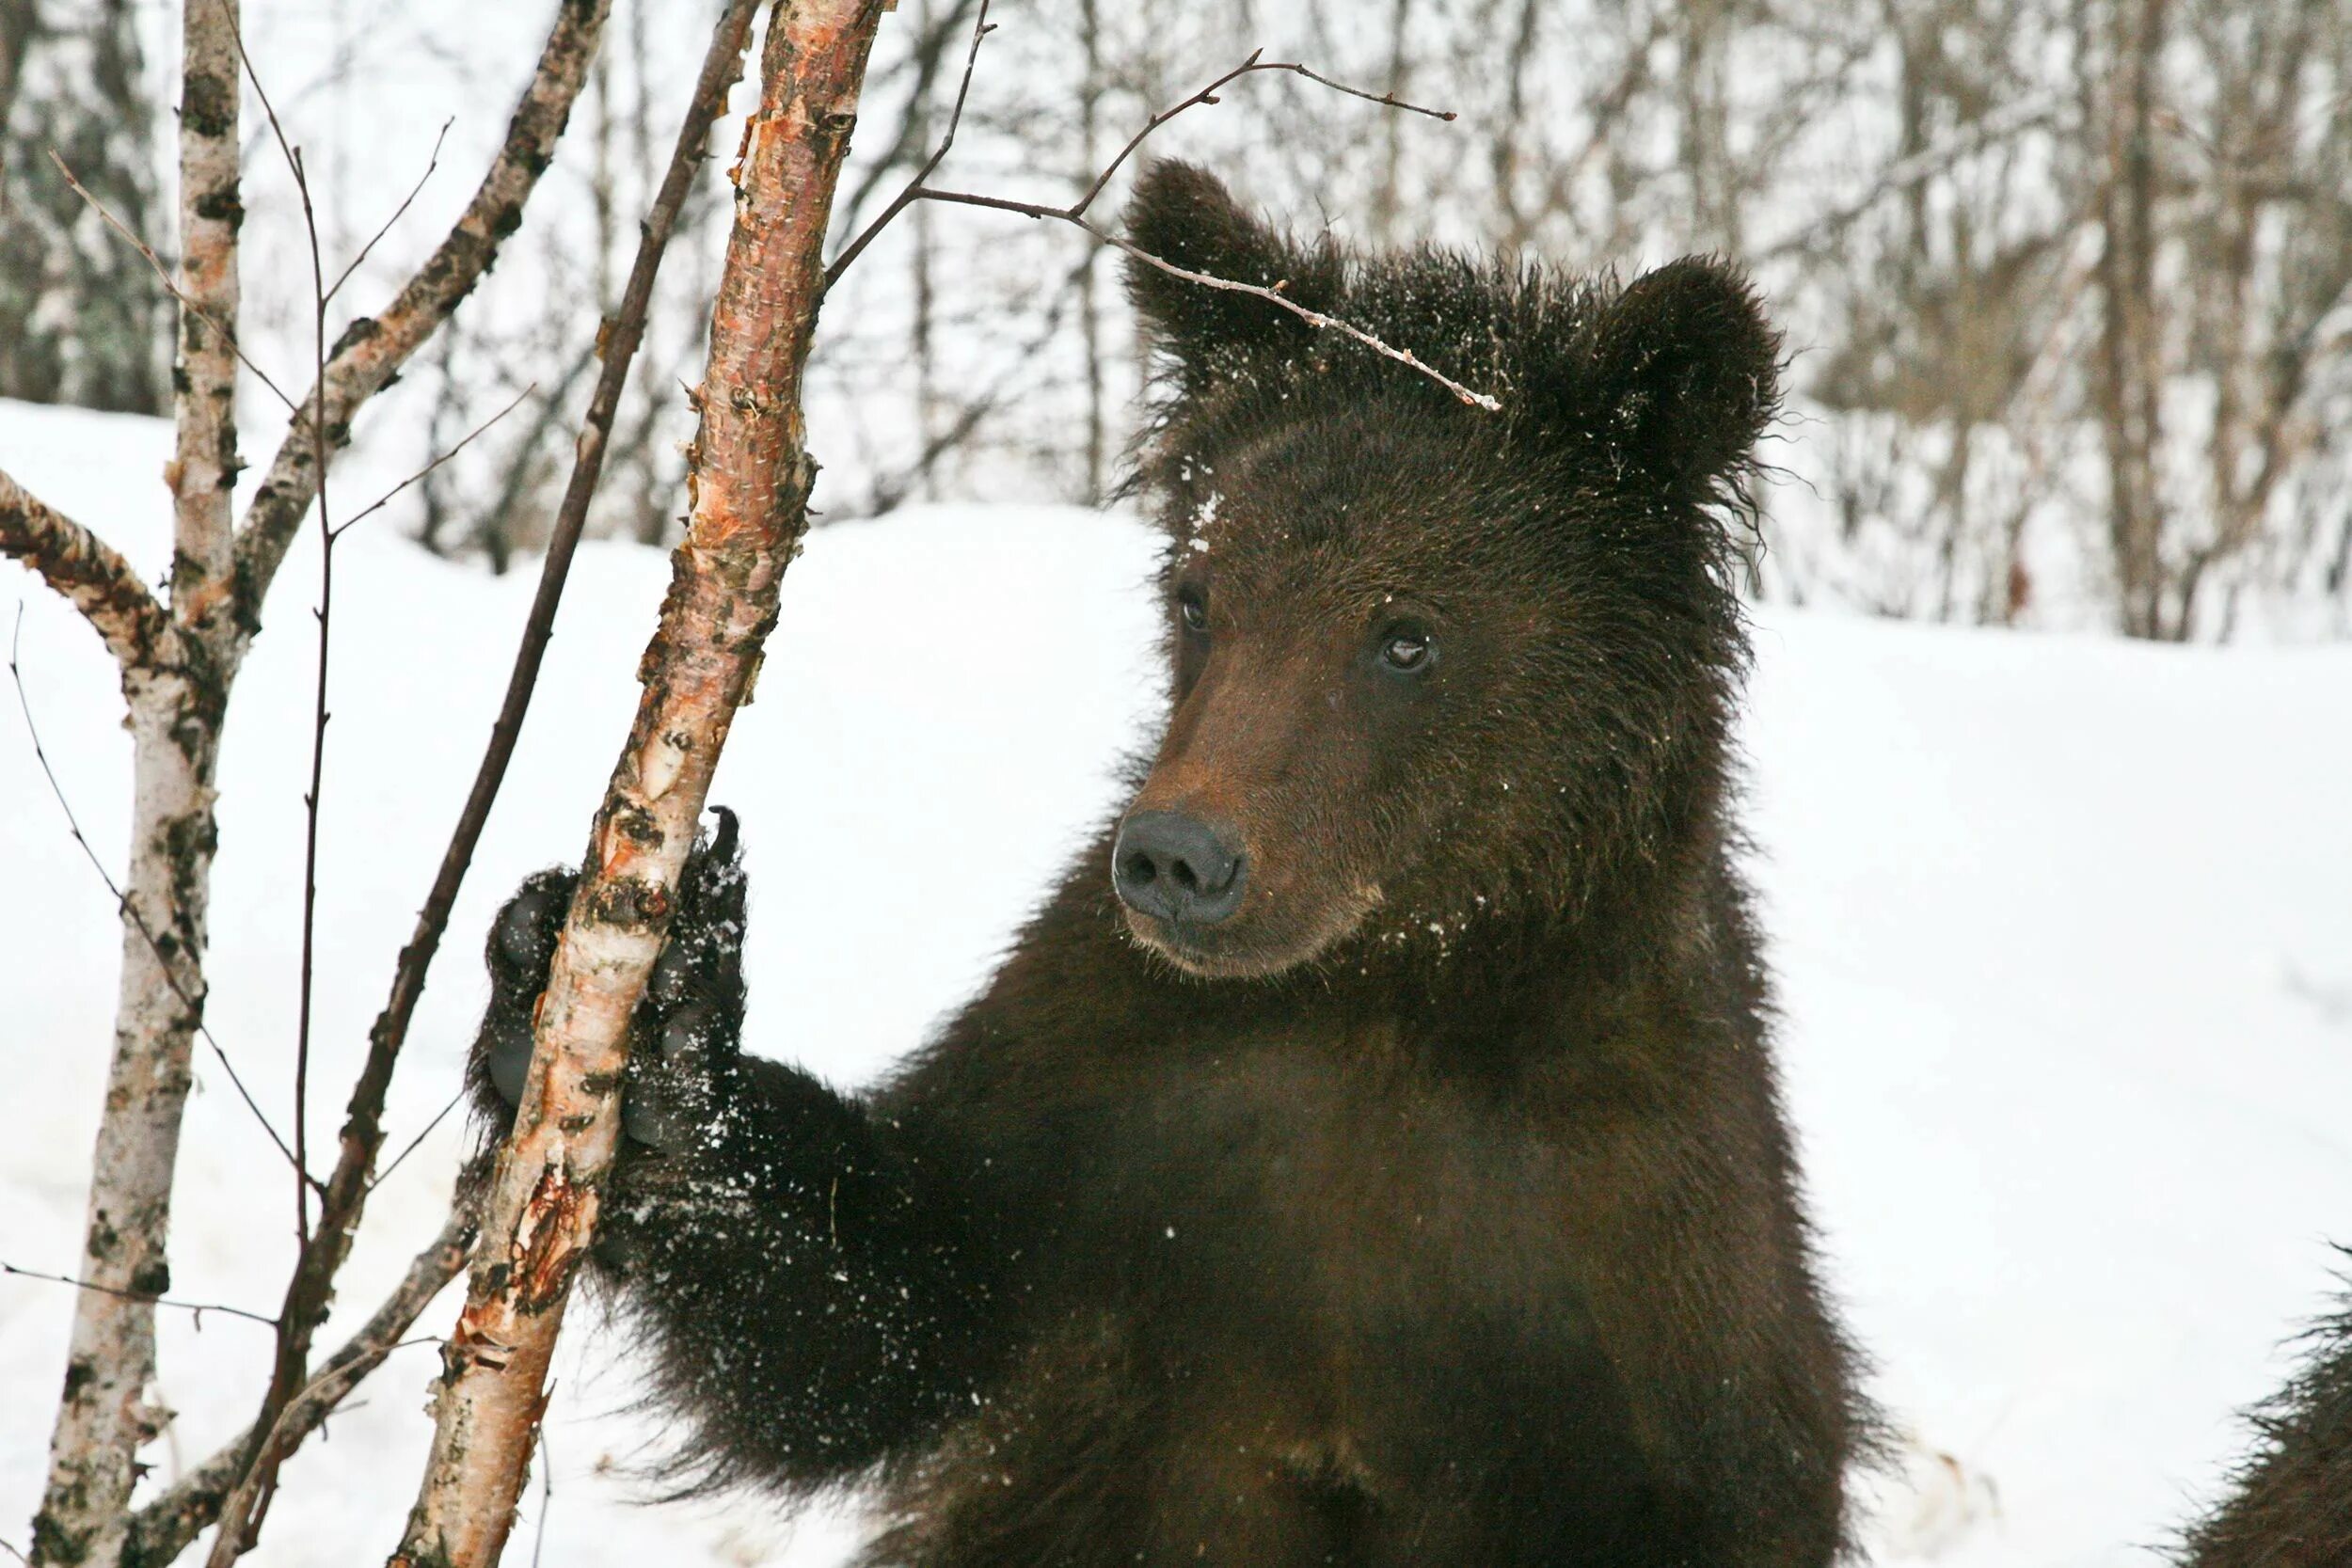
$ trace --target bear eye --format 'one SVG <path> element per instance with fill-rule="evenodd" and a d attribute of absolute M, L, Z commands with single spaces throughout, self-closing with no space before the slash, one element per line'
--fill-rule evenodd
<path fill-rule="evenodd" d="M 1188 588 L 1179 592 L 1177 598 L 1178 613 L 1183 624 L 1187 630 L 1197 633 L 1205 632 L 1208 626 L 1208 616 L 1204 595 L 1197 590 Z"/>
<path fill-rule="evenodd" d="M 1434 641 L 1427 633 L 1416 627 L 1392 627 L 1384 634 L 1379 653 L 1381 663 L 1391 671 L 1410 673 L 1421 673 L 1434 662 L 1436 651 Z"/>

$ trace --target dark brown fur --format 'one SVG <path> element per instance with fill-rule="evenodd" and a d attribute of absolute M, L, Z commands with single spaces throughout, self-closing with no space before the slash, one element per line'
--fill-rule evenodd
<path fill-rule="evenodd" d="M 1368 259 L 1287 245 L 1245 216 L 1206 175 L 1163 165 L 1142 180 L 1130 224 L 1154 253 L 1343 314 L 1505 400 L 1502 417 L 1464 408 L 1423 378 L 1252 301 L 1133 271 L 1168 372 L 1140 476 L 1170 527 L 1172 714 L 1136 804 L 1214 817 L 1245 846 L 1250 881 L 1232 920 L 1198 929 L 1122 911 L 1110 887 L 1108 830 L 1029 926 L 988 990 L 884 1086 L 854 1098 L 733 1051 L 740 982 L 709 945 L 648 1007 L 629 1093 L 655 1144 L 623 1164 L 604 1265 L 710 1479 L 802 1489 L 877 1476 L 896 1522 L 871 1560 L 913 1564 L 1546 1564 L 1816 1568 L 1842 1543 L 1841 1476 L 1865 1431 L 1851 1357 L 1817 1291 L 1770 1058 L 1762 964 L 1733 857 L 1727 726 L 1745 652 L 1725 524 L 1774 395 L 1776 342 L 1736 275 L 1688 261 L 1620 288 L 1429 254 Z M 543 884 L 502 921 L 488 1051 L 513 1050 L 559 898 Z M 679 1072 L 714 1110 L 688 1137 L 660 1130 Z M 1412 675 L 1380 662 L 1401 626 L 1437 650 Z M 693 930 L 732 916 L 722 852 Z"/>
<path fill-rule="evenodd" d="M 2255 1454 L 2245 1464 L 2228 1500 L 2197 1528 L 2182 1559 L 2188 1568 L 2344 1568 L 2352 1563 L 2352 1301 L 2346 1301 L 2332 1319 L 2312 1331 L 2309 1362 L 2278 1396 L 2252 1414 L 2260 1440 Z"/>

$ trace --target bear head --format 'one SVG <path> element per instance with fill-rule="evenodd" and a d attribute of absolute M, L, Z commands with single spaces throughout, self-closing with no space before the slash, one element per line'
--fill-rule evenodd
<path fill-rule="evenodd" d="M 1163 162 L 1143 173 L 1127 213 L 1127 285 L 1151 337 L 1156 392 L 1136 474 L 1170 536 L 1164 580 L 1173 706 L 1156 755 L 1115 837 L 1113 878 L 1133 935 L 1191 974 L 1242 978 L 1381 953 L 1440 954 L 1488 923 L 1583 921 L 1635 907 L 1659 878 L 1718 852 L 1731 700 L 1746 657 L 1735 578 L 1756 441 L 1775 412 L 1780 343 L 1739 273 L 1707 258 L 1677 261 L 1626 284 L 1432 250 L 1360 256 L 1328 240 L 1295 243 L 1247 214 L 1211 175 Z M 1299 309 L 1346 322 L 1500 402 L 1499 413 L 1466 404 L 1426 374 L 1264 298 L 1200 278 L 1272 290 Z"/>

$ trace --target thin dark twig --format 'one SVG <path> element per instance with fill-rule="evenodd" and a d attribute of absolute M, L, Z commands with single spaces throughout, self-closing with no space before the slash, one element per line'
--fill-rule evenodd
<path fill-rule="evenodd" d="M 1100 171 L 1077 199 L 1066 207 L 1031 213 L 1077 222 L 1143 142 L 1162 126 L 1193 107 L 1218 104 L 1220 90 L 1244 76 L 1260 72 L 1293 73 L 1344 94 L 1391 108 L 1450 122 L 1458 118 L 1454 111 L 1435 109 L 1406 102 L 1391 92 L 1378 94 L 1338 82 L 1295 61 L 1263 61 L 1263 49 L 1253 51 L 1243 62 L 1187 97 L 1152 115 Z M 954 143 L 983 38 L 994 28 L 987 21 L 987 5 L 981 5 L 957 98 L 940 145 L 898 196 L 851 241 L 827 269 L 825 280 L 829 288 L 893 219 L 917 199 L 950 199 L 927 185 Z M 1029 211 L 1030 203 L 1014 210 Z"/>
<path fill-rule="evenodd" d="M 948 121 L 940 143 L 921 167 L 878 215 L 860 231 L 826 269 L 824 283 L 829 288 L 894 218 L 914 200 L 952 149 L 968 96 L 982 40 L 994 28 L 988 21 L 989 0 L 980 0 L 964 68 Z"/>
<path fill-rule="evenodd" d="M 368 1184 L 370 1193 L 382 1185 L 466 1097 L 466 1091 L 461 1087 L 392 1160 L 374 1175 Z"/>
<path fill-rule="evenodd" d="M 143 916 L 119 886 L 85 833 L 48 757 L 30 706 L 19 659 L 24 607 L 20 599 L 10 644 L 8 670 L 26 731 L 38 764 L 67 823 L 70 834 L 116 904 L 119 914 L 128 918 L 151 949 L 167 982 L 195 1020 L 197 1030 L 219 1062 L 243 1102 L 280 1153 L 315 1191 L 325 1190 L 297 1162 L 293 1149 L 277 1130 L 236 1071 L 232 1062 L 202 1018 L 200 1006 L 181 983 L 174 966 Z"/>
<path fill-rule="evenodd" d="M 548 1438 L 547 1427 L 543 1419 L 537 1429 L 537 1443 L 542 1482 L 542 1502 L 541 1513 L 536 1524 L 531 1562 L 532 1568 L 540 1568 L 548 1522 L 552 1507 L 553 1492 L 552 1459 Z M 554 1389 L 551 1384 L 547 1394 L 547 1401 L 551 1402 Z"/>
<path fill-rule="evenodd" d="M 457 442 L 400 482 L 366 507 L 333 529 L 332 537 L 339 539 L 358 524 L 381 510 L 409 487 L 421 482 L 450 461 L 508 415 L 537 388 L 535 381 L 528 385 L 507 404 L 476 426 Z"/>
<path fill-rule="evenodd" d="M 224 20 L 296 188 L 303 214 L 313 278 L 314 390 L 310 418 L 323 546 L 321 597 L 315 615 L 319 627 L 310 779 L 305 797 L 306 838 L 294 1078 L 294 1144 L 297 1168 L 307 1172 L 307 1096 L 314 982 L 317 849 L 327 712 L 326 700 L 332 595 L 332 561 L 335 534 L 328 521 L 328 481 L 325 445 L 326 283 L 313 198 L 300 150 L 292 145 L 248 53 L 237 16 L 231 8 L 223 8 Z M 310 1188 L 297 1183 L 297 1232 L 301 1248 L 307 1250 L 310 1239 Z"/>
<path fill-rule="evenodd" d="M 297 1167 L 306 1172 L 309 1072 L 313 1039 L 319 851 L 327 732 L 335 548 L 338 534 L 332 521 L 326 421 L 327 285 L 313 193 L 301 150 L 291 143 L 251 58 L 233 8 L 223 9 L 247 79 L 261 103 L 299 197 L 312 277 L 313 395 L 309 414 L 321 549 L 320 598 L 314 612 L 318 629 L 310 777 L 305 795 L 305 840 L 294 1090 L 294 1139 Z M 255 1544 L 276 1492 L 277 1465 L 266 1437 L 240 1482 L 237 1497 L 245 1504 L 223 1522 L 209 1561 L 216 1568 L 233 1561 Z M 264 1404 L 279 1419 L 306 1385 L 312 1323 L 290 1295 L 278 1317 L 276 1352 Z M 312 1251 L 310 1186 L 297 1183 L 297 1277 Z M 323 1191 L 320 1227 L 326 1224 Z"/>
<path fill-rule="evenodd" d="M 224 20 L 237 49 L 246 77 L 262 107 L 283 158 L 292 169 L 299 191 L 307 196 L 307 188 L 295 150 L 292 147 L 246 49 L 239 18 L 224 8 Z"/>
<path fill-rule="evenodd" d="M 53 147 L 49 150 L 51 159 L 70 187 L 99 214 L 103 220 L 148 261 L 167 292 L 180 307 L 201 321 L 232 350 L 238 360 L 292 411 L 298 405 L 244 350 L 234 334 L 226 331 L 215 318 L 190 300 L 179 287 L 167 265 L 150 245 L 83 185 Z"/>
<path fill-rule="evenodd" d="M 1255 51 L 1241 64 L 1189 97 L 1152 116 L 1100 172 L 1095 181 L 1068 211 L 1072 216 L 1083 215 L 1122 166 L 1155 130 L 1192 107 L 1218 104 L 1220 89 L 1246 75 L 1260 72 L 1290 73 L 1301 76 L 1342 93 L 1398 110 L 1452 122 L 1458 117 L 1454 111 L 1434 109 L 1402 101 L 1392 93 L 1376 94 L 1334 81 L 1295 61 L 1264 62 L 1262 49 Z"/>
<path fill-rule="evenodd" d="M 200 1318 L 203 1313 L 212 1312 L 245 1319 L 275 1328 L 278 1320 L 254 1311 L 218 1304 L 187 1302 L 144 1292 L 121 1290 L 47 1272 L 24 1268 L 0 1259 L 0 1274 L 66 1285 L 84 1291 L 128 1300 L 189 1311 Z"/>
<path fill-rule="evenodd" d="M 0 1550 L 4 1550 L 20 1562 L 30 1564 L 30 1559 L 11 1543 L 4 1539 L 0 1539 Z"/>
<path fill-rule="evenodd" d="M 454 122 L 453 117 L 445 119 L 437 134 L 426 168 L 393 213 L 358 251 L 326 293 L 326 299 L 330 302 L 372 252 L 405 214 L 437 167 L 437 162 L 448 131 Z"/>
<path fill-rule="evenodd" d="M 868 73 L 864 91 L 868 95 L 905 73 L 914 78 L 909 87 L 908 112 L 899 116 L 893 143 L 869 164 L 847 197 L 836 197 L 835 209 L 845 220 L 866 210 L 867 202 L 897 171 L 922 160 L 920 137 L 929 134 L 924 116 L 917 111 L 936 82 L 950 33 L 961 33 L 975 0 L 948 0 L 944 12 L 934 8 L 924 20 L 905 55 Z"/>
<path fill-rule="evenodd" d="M 331 523 L 325 432 L 326 294 L 322 255 L 310 190 L 299 149 L 288 153 L 302 202 L 313 276 L 314 315 L 314 387 L 318 389 L 310 419 L 319 487 L 317 512 L 322 544 L 320 601 L 315 611 L 318 640 L 310 778 L 305 796 L 306 831 L 294 1087 L 294 1137 L 298 1162 L 308 1168 L 306 1155 L 308 1081 L 313 1022 L 318 847 L 323 800 L 333 593 L 333 559 L 338 534 Z M 297 1188 L 298 1237 L 306 1248 L 309 1241 L 309 1192 Z"/>

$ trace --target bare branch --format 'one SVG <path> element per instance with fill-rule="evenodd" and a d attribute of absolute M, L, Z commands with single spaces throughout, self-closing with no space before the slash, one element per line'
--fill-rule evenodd
<path fill-rule="evenodd" d="M 1058 206 L 935 188 L 926 183 L 951 148 L 962 114 L 981 42 L 992 29 L 984 3 L 977 21 L 958 96 L 942 142 L 921 170 L 879 215 L 845 247 L 824 274 L 828 289 L 898 214 L 919 199 L 979 207 L 1071 223 L 1103 245 L 1111 245 L 1175 277 L 1201 286 L 1248 294 L 1280 308 L 1318 329 L 1334 331 L 1432 379 L 1466 404 L 1499 413 L 1500 401 L 1453 380 L 1417 357 L 1344 321 L 1297 304 L 1278 290 L 1232 281 L 1181 268 L 1093 224 L 1085 214 L 1117 172 L 1152 133 L 1191 107 L 1218 103 L 1220 90 L 1244 75 L 1267 71 L 1295 74 L 1348 95 L 1404 111 L 1452 121 L 1456 115 L 1406 103 L 1392 93 L 1376 94 L 1336 82 L 1296 62 L 1265 62 L 1260 50 L 1193 94 L 1152 115 L 1127 141 L 1073 203 Z"/>
<path fill-rule="evenodd" d="M 395 210 L 362 246 L 326 292 L 326 299 L 330 302 L 376 246 L 401 220 L 437 167 L 438 160 L 448 131 L 453 123 L 453 118 L 445 120 L 437 133 L 426 167 Z"/>
<path fill-rule="evenodd" d="M 825 283 L 828 288 L 903 210 L 913 203 L 951 150 L 964 111 L 981 44 L 994 25 L 988 21 L 989 0 L 980 0 L 958 91 L 941 141 L 921 167 L 882 211 L 846 245 L 826 270 Z"/>
<path fill-rule="evenodd" d="M 331 528 L 331 537 L 339 539 L 355 526 L 381 510 L 405 491 L 422 481 L 456 456 L 482 436 L 502 420 L 536 390 L 537 383 L 533 382 L 525 386 L 509 403 L 477 425 L 447 450 L 436 455 L 358 513 Z"/>
<path fill-rule="evenodd" d="M 199 1324 L 203 1313 L 210 1312 L 243 1319 L 275 1328 L 278 1321 L 262 1313 L 218 1304 L 187 1302 L 150 1292 L 126 1291 L 61 1275 L 25 1268 L 0 1259 L 0 1274 L 70 1286 L 82 1291 L 94 1291 L 119 1298 L 135 1299 L 150 1305 L 188 1311 L 195 1314 Z"/>
<path fill-rule="evenodd" d="M 404 1338 L 434 1298 L 464 1268 L 472 1252 L 477 1228 L 471 1206 L 461 1198 L 453 1206 L 438 1236 L 415 1257 L 404 1277 L 359 1329 L 322 1365 L 301 1390 L 265 1426 L 257 1426 L 228 1444 L 133 1515 L 125 1560 L 146 1563 L 169 1562 L 224 1511 L 224 1505 L 257 1454 L 274 1451 L 280 1460 L 293 1452 L 386 1357 L 404 1345 L 427 1342 Z"/>
<path fill-rule="evenodd" d="M 92 193 L 86 188 L 54 147 L 48 150 L 52 162 L 68 185 L 122 239 L 145 258 L 164 287 L 183 311 L 195 317 L 233 351 L 237 361 L 249 371 L 288 408 L 294 407 L 293 400 L 260 365 L 245 355 L 233 330 L 200 305 L 183 293 L 179 281 L 151 245 Z"/>
<path fill-rule="evenodd" d="M 563 0 L 534 72 L 520 100 L 501 151 L 451 232 L 379 316 L 351 322 L 271 463 L 238 531 L 235 553 L 242 610 L 249 626 L 257 622 L 260 604 L 318 489 L 320 465 L 314 455 L 314 436 L 331 453 L 348 443 L 351 420 L 428 339 L 487 271 L 505 237 L 516 230 L 587 74 L 610 10 L 610 0 Z"/>
<path fill-rule="evenodd" d="M 466 1098 L 466 1091 L 461 1083 L 460 1087 L 393 1158 L 377 1172 L 366 1185 L 371 1195 L 387 1181 L 405 1161 Z"/>
<path fill-rule="evenodd" d="M 129 562 L 90 531 L 38 499 L 4 471 L 0 471 L 0 554 L 19 561 L 76 607 L 100 636 L 119 664 L 128 667 L 150 659 L 173 638 L 170 618 Z"/>
<path fill-rule="evenodd" d="M 1117 172 L 1152 133 L 1191 107 L 1218 104 L 1220 89 L 1246 75 L 1260 72 L 1294 73 L 1340 92 L 1389 107 L 1450 122 L 1457 118 L 1454 111 L 1433 109 L 1406 103 L 1391 93 L 1376 94 L 1336 82 L 1296 62 L 1262 62 L 1262 51 L 1254 51 L 1244 62 L 1192 95 L 1152 116 L 1102 170 L 1093 183 L 1067 211 L 1073 217 L 1084 214 Z"/>
<path fill-rule="evenodd" d="M 1112 246 L 1168 275 L 1203 287 L 1246 294 L 1278 307 L 1315 328 L 1335 332 L 1427 377 L 1465 404 L 1491 413 L 1501 412 L 1501 402 L 1492 395 L 1474 390 L 1428 365 L 1409 350 L 1398 348 L 1350 323 L 1301 305 L 1281 293 L 1279 288 L 1242 283 L 1183 268 L 1150 252 L 1070 210 L 970 193 L 926 189 L 918 193 L 919 198 L 1014 213 L 1039 219 L 1053 219 L 1073 224 L 1103 245 Z"/>
<path fill-rule="evenodd" d="M 1049 215 L 1074 222 L 1081 218 L 1123 165 L 1153 132 L 1192 107 L 1218 104 L 1220 90 L 1244 75 L 1263 72 L 1293 73 L 1347 95 L 1392 108 L 1450 122 L 1457 118 L 1454 111 L 1433 109 L 1405 102 L 1392 92 L 1378 94 L 1342 84 L 1295 62 L 1264 62 L 1260 50 L 1190 96 L 1151 116 L 1101 170 L 1076 200 L 1065 208 L 1035 210 L 1031 215 Z M 928 182 L 949 152 L 961 122 L 982 40 L 993 29 L 981 4 L 958 94 L 942 141 L 919 171 L 883 211 L 844 248 L 827 269 L 825 281 L 829 288 L 896 216 L 917 199 L 956 199 L 928 188 Z M 1031 212 L 1029 204 L 1011 209 Z"/>

